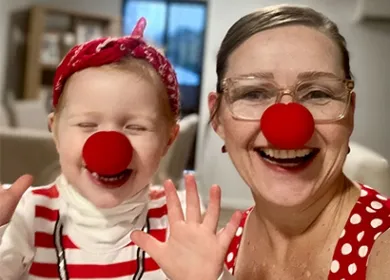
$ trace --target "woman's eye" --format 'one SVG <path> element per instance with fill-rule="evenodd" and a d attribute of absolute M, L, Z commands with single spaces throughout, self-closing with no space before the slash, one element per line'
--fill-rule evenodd
<path fill-rule="evenodd" d="M 326 92 L 318 90 L 314 90 L 316 91 L 311 91 L 305 95 L 304 99 L 319 99 L 332 98 L 332 96 Z"/>
<path fill-rule="evenodd" d="M 240 98 L 240 99 L 253 100 L 257 100 L 268 99 L 270 96 L 270 92 L 265 90 L 252 90 L 254 91 L 250 91 L 243 93 Z"/>

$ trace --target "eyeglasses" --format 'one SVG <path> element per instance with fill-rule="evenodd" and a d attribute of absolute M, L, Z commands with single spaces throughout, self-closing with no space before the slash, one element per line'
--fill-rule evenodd
<path fill-rule="evenodd" d="M 241 76 L 229 78 L 225 78 L 222 82 L 222 88 L 228 107 L 234 118 L 244 120 L 260 120 L 265 110 L 270 106 L 281 101 L 282 97 L 288 95 L 292 97 L 293 102 L 299 103 L 308 109 L 317 123 L 333 122 L 344 118 L 351 102 L 351 98 L 354 85 L 354 81 L 347 79 L 341 79 L 329 73 L 319 73 L 321 74 L 300 80 L 293 86 L 289 88 L 280 88 L 274 80 L 260 75 Z"/>

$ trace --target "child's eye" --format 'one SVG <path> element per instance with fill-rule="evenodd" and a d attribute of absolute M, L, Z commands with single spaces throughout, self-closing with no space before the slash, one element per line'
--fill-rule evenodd
<path fill-rule="evenodd" d="M 93 123 L 83 122 L 85 123 L 80 123 L 76 126 L 78 126 L 82 128 L 93 128 L 97 126 L 97 124 Z"/>
<path fill-rule="evenodd" d="M 146 128 L 142 126 L 138 125 L 128 125 L 125 127 L 127 130 L 142 131 L 146 131 Z"/>

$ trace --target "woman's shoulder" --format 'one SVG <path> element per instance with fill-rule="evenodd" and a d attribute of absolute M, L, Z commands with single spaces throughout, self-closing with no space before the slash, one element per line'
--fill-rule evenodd
<path fill-rule="evenodd" d="M 360 188 L 360 196 L 357 202 L 358 204 L 362 204 L 369 208 L 365 208 L 369 213 L 370 211 L 374 213 L 373 211 L 378 212 L 378 210 L 390 212 L 390 198 L 385 195 L 382 194 L 375 189 L 367 185 L 363 184 L 359 184 Z"/>
<path fill-rule="evenodd" d="M 390 260 L 389 256 L 390 250 L 390 227 L 385 232 L 378 237 L 373 246 L 370 256 L 368 260 L 367 267 L 366 280 L 386 279 L 390 279 Z"/>
<path fill-rule="evenodd" d="M 365 240 L 369 235 L 372 242 L 376 240 L 381 234 L 390 228 L 390 199 L 387 197 L 381 194 L 373 188 L 364 184 L 360 184 L 360 195 L 353 208 L 350 213 L 349 218 L 344 228 L 347 233 L 346 235 L 351 237 L 352 235 L 357 234 L 364 235 Z M 357 237 L 358 241 L 362 238 Z"/>
<path fill-rule="evenodd" d="M 331 275 L 335 277 L 329 279 L 341 279 L 349 276 L 358 277 L 355 279 L 380 279 L 378 278 L 366 278 L 368 270 L 367 264 L 377 252 L 375 250 L 378 241 L 388 234 L 390 227 L 390 201 L 386 196 L 382 195 L 374 189 L 366 185 L 360 184 L 360 195 L 352 210 L 336 245 L 331 268 Z"/>
<path fill-rule="evenodd" d="M 366 208 L 367 214 L 371 214 L 370 221 L 370 230 L 375 232 L 374 239 L 367 264 L 366 280 L 386 279 L 390 279 L 390 260 L 389 256 L 390 250 L 390 198 L 383 195 L 369 186 L 365 185 L 361 185 L 361 196 L 359 200 Z"/>

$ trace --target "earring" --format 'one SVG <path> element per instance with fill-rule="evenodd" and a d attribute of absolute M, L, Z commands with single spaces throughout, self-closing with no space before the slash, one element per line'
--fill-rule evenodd
<path fill-rule="evenodd" d="M 226 147 L 224 144 L 221 149 L 222 154 L 223 153 L 226 153 L 227 151 Z"/>
<path fill-rule="evenodd" d="M 348 149 L 347 154 L 349 154 L 351 150 L 349 146 L 348 145 Z"/>

